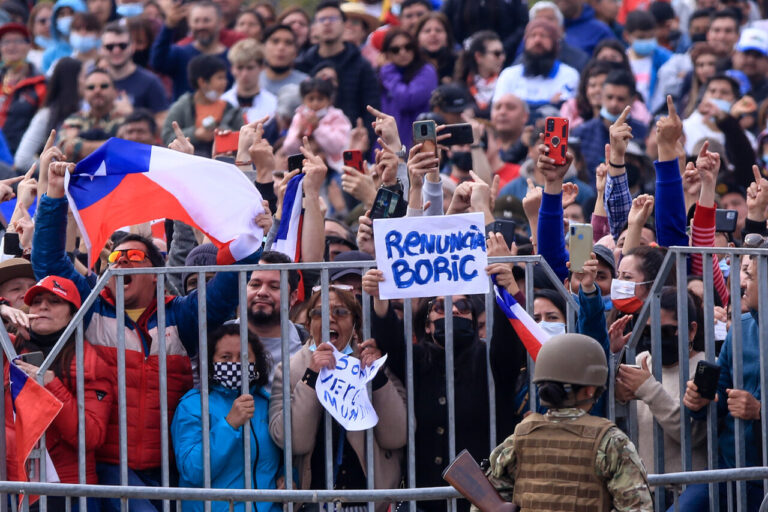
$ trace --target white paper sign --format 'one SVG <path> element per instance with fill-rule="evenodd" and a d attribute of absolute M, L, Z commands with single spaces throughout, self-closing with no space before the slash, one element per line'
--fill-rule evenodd
<path fill-rule="evenodd" d="M 350 355 L 346 355 L 333 348 L 337 366 L 333 369 L 321 368 L 315 387 L 318 398 L 322 405 L 344 429 L 351 431 L 365 430 L 376 425 L 378 421 L 378 417 L 370 401 L 365 385 L 374 378 L 387 359 L 387 354 L 376 360 L 371 366 L 362 368 L 360 360 Z"/>
<path fill-rule="evenodd" d="M 483 294 L 488 292 L 489 284 L 485 270 L 487 259 L 484 220 L 483 213 L 477 212 L 468 214 L 384 219 L 375 219 L 373 224 L 377 266 L 384 274 L 385 280 L 378 285 L 381 299 L 428 297 L 459 294 Z"/>

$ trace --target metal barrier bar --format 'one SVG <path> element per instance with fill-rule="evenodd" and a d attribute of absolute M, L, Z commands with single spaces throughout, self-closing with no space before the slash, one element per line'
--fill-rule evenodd
<path fill-rule="evenodd" d="M 685 471 L 690 471 L 692 467 L 691 419 L 689 410 L 682 405 L 689 376 L 689 332 L 688 303 L 689 298 L 687 287 L 676 286 L 677 308 L 678 338 L 679 381 L 678 382 L 679 388 L 680 418 L 680 428 L 681 468 Z M 687 283 L 687 262 L 685 256 L 676 253 L 675 259 L 677 283 Z"/>
<path fill-rule="evenodd" d="M 367 429 L 365 438 L 366 460 L 366 485 L 368 489 L 375 489 L 374 448 L 374 429 Z M 371 336 L 370 318 L 371 310 L 371 298 L 363 289 L 361 298 L 362 312 L 362 341 L 368 340 Z M 366 386 L 366 392 L 373 404 L 373 396 L 372 383 L 368 382 Z M 374 512 L 374 502 L 368 502 L 367 507 L 368 512 Z"/>
<path fill-rule="evenodd" d="M 334 489 L 334 465 L 333 440 L 333 421 L 330 414 L 327 410 L 323 409 L 325 442 L 325 471 L 326 489 Z M 316 346 L 325 341 L 330 340 L 329 281 L 329 273 L 327 268 L 321 269 L 321 312 L 322 310 L 321 340 L 315 340 Z M 339 439 L 339 444 L 346 442 L 345 434 L 342 430 L 343 439 Z"/>
<path fill-rule="evenodd" d="M 203 455 L 203 479 L 205 487 L 211 487 L 210 435 L 209 399 L 208 362 L 207 315 L 207 294 L 205 272 L 199 272 L 197 284 L 198 300 L 198 331 L 199 343 L 198 356 L 200 376 L 201 404 L 202 439 Z M 203 504 L 205 512 L 211 512 L 211 503 L 207 501 Z"/>
<path fill-rule="evenodd" d="M 7 467 L 6 430 L 4 427 L 0 436 L 0 482 L 8 480 Z M 4 376 L 0 381 L 0 410 L 5 414 L 6 401 Z M 4 492 L 0 492 L 0 512 L 7 512 L 9 499 L 13 501 L 8 493 Z M 0 367 L 5 368 L 5 361 L 6 357 L 5 350 L 0 350 Z M 0 338 L 9 338 L 2 322 L 0 322 Z"/>
<path fill-rule="evenodd" d="M 765 394 L 768 390 L 768 356 L 768 348 L 764 345 L 768 343 L 768 330 L 763 326 L 759 331 L 760 367 L 760 383 L 762 400 L 761 401 L 761 440 L 763 448 L 762 452 L 762 461 L 764 466 L 768 466 L 768 400 L 765 399 Z M 763 323 L 768 319 L 768 256 L 764 253 L 758 256 L 757 265 L 757 275 L 753 278 L 757 280 L 758 298 L 763 300 L 758 300 L 758 318 L 762 315 Z M 764 493 L 768 493 L 768 478 L 764 478 L 763 486 Z"/>
<path fill-rule="evenodd" d="M 407 482 L 409 488 L 416 488 L 415 451 L 415 428 L 414 387 L 413 380 L 414 376 L 413 363 L 413 312 L 411 299 L 404 299 L 403 319 L 404 321 L 404 336 L 406 363 L 406 388 L 407 400 L 406 404 L 407 410 Z M 411 500 L 409 503 L 409 512 L 416 512 L 416 502 Z"/>
<path fill-rule="evenodd" d="M 160 416 L 161 450 L 163 454 L 169 453 L 170 449 L 168 426 L 167 364 L 167 348 L 162 334 L 166 329 L 165 281 L 165 275 L 157 275 L 156 288 L 158 357 L 159 382 Z M 163 486 L 170 486 L 170 478 L 169 457 L 161 457 L 161 482 Z M 163 512 L 170 512 L 170 502 L 164 499 L 163 506 Z"/>
<path fill-rule="evenodd" d="M 250 394 L 249 367 L 249 353 L 248 332 L 247 309 L 247 290 L 246 273 L 242 271 L 238 273 L 238 289 L 240 321 L 239 326 L 241 375 L 243 376 L 241 382 L 241 394 Z M 251 444 L 250 437 L 251 431 L 250 426 L 251 422 L 250 420 L 247 422 L 248 428 L 243 424 L 243 465 L 244 489 L 252 489 L 253 477 L 251 470 Z M 251 508 L 251 503 L 245 503 L 245 512 L 250 512 Z"/>
<path fill-rule="evenodd" d="M 128 486 L 128 464 L 127 441 L 127 413 L 126 390 L 126 360 L 125 315 L 117 314 L 117 336 L 118 394 L 118 410 L 120 482 L 122 486 Z M 115 278 L 116 302 L 117 313 L 125 311 L 124 276 L 118 274 Z M 121 512 L 127 512 L 127 504 L 123 501 L 121 505 Z"/>
<path fill-rule="evenodd" d="M 283 413 L 284 455 L 285 479 L 285 489 L 290 492 L 293 488 L 292 420 L 290 378 L 290 340 L 288 336 L 283 335 L 281 341 L 281 350 L 283 385 L 283 394 L 282 399 Z M 287 333 L 291 327 L 289 316 L 290 308 L 290 292 L 287 269 L 280 269 L 280 295 L 281 333 Z M 293 512 L 293 503 L 288 503 L 288 512 Z M 245 317 L 241 317 L 241 322 L 247 321 L 247 312 Z"/>
<path fill-rule="evenodd" d="M 492 451 L 497 444 L 497 423 L 496 404 L 496 388 L 491 365 L 490 346 L 490 341 L 493 334 L 494 320 L 496 306 L 493 288 L 493 284 L 489 276 L 489 281 L 490 291 L 485 296 L 485 319 L 486 317 L 485 330 L 486 334 L 485 339 L 486 366 L 489 403 L 489 430 L 490 450 Z"/>
<path fill-rule="evenodd" d="M 86 435 L 84 375 L 84 371 L 76 371 L 76 390 L 78 422 L 78 477 L 79 483 L 83 484 L 87 483 L 86 462 Z M 84 336 L 82 323 L 77 325 L 76 334 L 76 368 L 84 369 Z M 79 510 L 86 511 L 86 498 L 82 497 L 79 500 Z"/>
<path fill-rule="evenodd" d="M 714 287 L 713 282 L 712 253 L 706 253 L 702 255 L 704 294 L 703 302 L 705 351 L 707 361 L 716 363 L 716 352 L 714 338 L 714 303 L 713 299 Z M 708 468 L 713 468 L 718 466 L 718 426 L 717 405 L 714 401 L 709 404 L 707 411 Z M 719 500 L 719 486 L 711 483 L 709 487 L 710 510 L 715 511 L 719 508 L 717 504 Z"/>
<path fill-rule="evenodd" d="M 454 384 L 455 371 L 454 354 L 453 311 L 453 299 L 451 295 L 444 296 L 445 328 L 445 379 L 447 406 L 448 428 L 448 449 L 449 459 L 453 460 L 456 455 L 455 393 Z M 456 512 L 457 503 L 455 499 L 450 501 L 449 510 Z"/>
<path fill-rule="evenodd" d="M 743 355 L 742 331 L 743 327 L 740 320 L 741 310 L 741 256 L 732 254 L 729 277 L 731 281 L 730 298 L 731 307 L 737 321 L 731 321 L 731 341 L 734 354 Z M 745 432 L 745 424 L 741 419 L 735 418 L 734 429 L 735 459 L 737 467 L 742 467 L 746 465 Z M 733 357 L 733 384 L 736 389 L 743 389 L 743 357 Z M 736 495 L 739 510 L 746 510 L 746 486 L 744 482 L 738 482 L 736 486 Z"/>
<path fill-rule="evenodd" d="M 660 292 L 650 294 L 649 298 L 651 305 L 651 354 L 657 355 L 651 358 L 652 365 L 651 372 L 655 379 L 660 383 L 662 382 L 662 362 L 661 358 L 662 350 L 660 309 Z M 664 432 L 656 418 L 654 416 L 652 429 L 653 431 L 653 459 L 656 472 L 663 473 L 665 469 L 664 444 Z M 655 510 L 664 510 L 666 497 L 664 488 L 657 488 L 654 494 Z M 639 325 L 635 327 L 638 329 L 645 326 Z M 636 400 L 634 405 L 639 405 Z"/>

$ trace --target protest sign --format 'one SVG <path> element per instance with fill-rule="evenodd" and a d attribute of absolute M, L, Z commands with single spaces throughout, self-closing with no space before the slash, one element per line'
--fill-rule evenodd
<path fill-rule="evenodd" d="M 426 297 L 459 294 L 479 294 L 489 292 L 489 282 L 484 270 L 487 264 L 484 222 L 483 213 L 387 219 L 375 219 L 373 224 L 377 266 L 384 274 L 384 281 L 379 284 L 379 295 L 383 299 Z"/>
<path fill-rule="evenodd" d="M 322 368 L 318 376 L 315 387 L 319 401 L 324 407 L 344 429 L 351 431 L 365 430 L 376 425 L 378 421 L 378 417 L 370 401 L 365 385 L 374 378 L 387 359 L 386 355 L 374 361 L 370 366 L 363 368 L 359 359 L 342 353 L 333 348 L 336 364 L 334 369 Z"/>

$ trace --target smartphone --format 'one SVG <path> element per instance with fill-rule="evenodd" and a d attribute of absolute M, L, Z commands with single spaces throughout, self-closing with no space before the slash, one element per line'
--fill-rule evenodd
<path fill-rule="evenodd" d="M 716 232 L 726 232 L 731 233 L 735 231 L 738 218 L 738 213 L 736 210 L 716 209 Z"/>
<path fill-rule="evenodd" d="M 3 239 L 3 252 L 4 254 L 16 257 L 20 257 L 23 255 L 23 251 L 20 245 L 19 237 L 18 233 L 12 232 L 5 232 Z"/>
<path fill-rule="evenodd" d="M 441 142 L 446 146 L 473 144 L 474 142 L 474 137 L 471 124 L 467 123 L 458 123 L 458 124 L 445 125 L 441 131 L 441 136 L 447 133 L 451 135 Z"/>
<path fill-rule="evenodd" d="M 32 351 L 34 352 L 29 352 L 18 355 L 18 358 L 27 363 L 37 367 L 40 367 L 44 361 L 45 358 L 43 352 L 39 351 Z"/>
<path fill-rule="evenodd" d="M 547 117 L 545 121 L 544 142 L 549 148 L 548 156 L 555 160 L 555 165 L 562 165 L 566 163 L 567 147 L 569 123 L 568 119 L 560 117 Z"/>
<path fill-rule="evenodd" d="M 490 231 L 502 234 L 507 245 L 509 246 L 516 240 L 515 233 L 517 226 L 516 221 L 504 220 L 495 220 L 491 225 Z"/>
<path fill-rule="evenodd" d="M 304 155 L 300 153 L 298 154 L 290 155 L 288 158 L 288 171 L 291 172 L 297 169 L 302 169 L 303 165 Z"/>
<path fill-rule="evenodd" d="M 423 145 L 421 152 L 431 152 L 438 156 L 437 147 L 436 130 L 437 126 L 434 120 L 426 120 L 422 121 L 417 121 L 413 123 L 413 138 L 414 144 L 422 143 Z"/>
<path fill-rule="evenodd" d="M 584 263 L 591 258 L 591 253 L 593 249 L 593 228 L 591 224 L 570 223 L 569 228 L 570 233 L 569 240 L 570 268 L 570 272 L 582 272 Z"/>
<path fill-rule="evenodd" d="M 239 140 L 239 131 L 234 131 L 223 135 L 216 134 L 214 138 L 214 142 L 217 154 L 232 152 L 237 152 Z"/>
<path fill-rule="evenodd" d="M 343 153 L 343 157 L 344 165 L 357 169 L 359 172 L 364 173 L 364 168 L 362 151 L 358 150 L 344 150 Z"/>
<path fill-rule="evenodd" d="M 407 204 L 400 195 L 385 188 L 379 188 L 371 210 L 370 219 L 385 218 L 390 218 L 405 217 L 407 210 Z"/>
<path fill-rule="evenodd" d="M 699 394 L 704 398 L 711 400 L 715 399 L 721 368 L 718 364 L 710 363 L 701 359 L 698 363 L 695 372 L 694 383 L 697 387 Z"/>

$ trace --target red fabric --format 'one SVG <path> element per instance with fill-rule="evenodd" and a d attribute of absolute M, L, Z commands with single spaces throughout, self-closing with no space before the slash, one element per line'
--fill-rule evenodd
<path fill-rule="evenodd" d="M 697 203 L 694 215 L 692 227 L 692 245 L 695 247 L 714 247 L 715 242 L 716 224 L 716 207 L 704 207 Z M 723 302 L 723 306 L 727 307 L 730 298 L 728 288 L 722 273 L 719 267 L 718 257 L 714 255 L 712 259 L 713 273 L 713 282 L 715 289 Z M 692 275 L 703 275 L 703 260 L 702 255 L 691 254 L 691 267 Z"/>
<path fill-rule="evenodd" d="M 520 165 L 512 163 L 505 162 L 500 168 L 495 171 L 495 174 L 499 176 L 500 179 L 499 188 L 500 191 L 506 184 L 519 177 Z"/>

